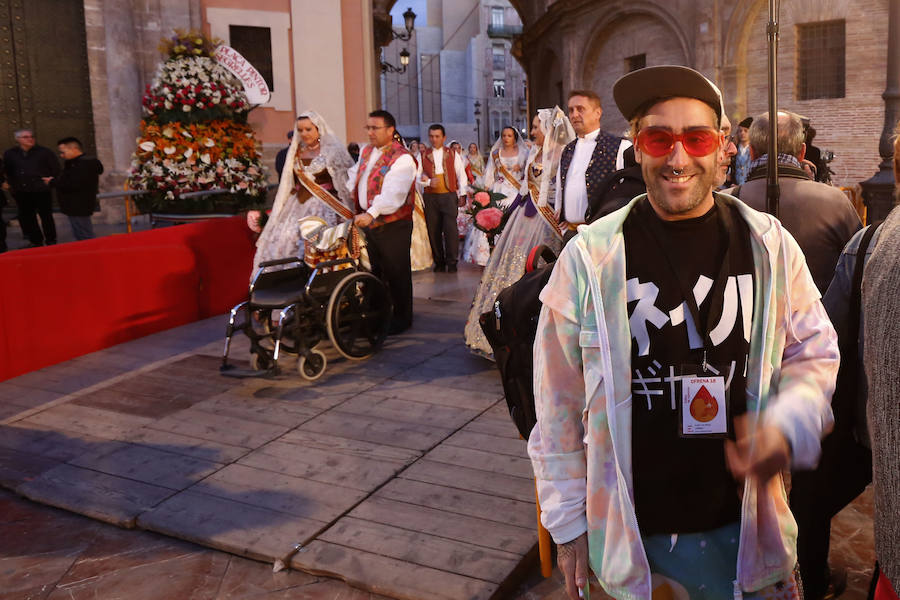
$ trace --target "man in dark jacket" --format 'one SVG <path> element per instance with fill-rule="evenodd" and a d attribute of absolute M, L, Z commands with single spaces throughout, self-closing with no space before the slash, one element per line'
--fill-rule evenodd
<path fill-rule="evenodd" d="M 825 292 L 833 276 L 841 251 L 861 225 L 860 219 L 848 198 L 837 188 L 813 181 L 802 168 L 806 147 L 801 117 L 793 113 L 780 110 L 778 117 L 777 162 L 780 193 L 778 218 L 794 237 L 805 255 L 812 276 L 820 292 Z M 837 503 L 846 504 L 850 500 L 840 500 L 848 488 L 855 486 L 854 480 L 865 472 L 865 465 L 847 469 L 844 461 L 838 460 L 845 451 L 839 446 L 840 440 L 831 436 L 823 442 L 821 459 L 815 471 L 793 471 L 790 507 L 798 526 L 798 561 L 806 599 L 820 600 L 826 596 L 829 585 L 838 590 L 845 586 L 845 574 L 830 574 L 828 563 L 831 517 L 838 511 L 830 508 Z M 768 113 L 754 118 L 750 131 L 751 170 L 747 182 L 729 192 L 757 210 L 765 210 L 769 127 Z M 836 407 L 834 429 L 840 431 L 845 425 L 843 414 Z"/>
<path fill-rule="evenodd" d="M 847 242 L 863 226 L 850 200 L 837 188 L 813 181 L 801 167 L 805 156 L 805 135 L 800 117 L 793 113 L 779 110 L 777 156 L 780 196 L 778 218 L 795 238 L 806 257 L 809 268 L 818 289 L 824 294 L 831 280 L 840 254 Z M 754 118 L 750 131 L 751 170 L 747 180 L 739 189 L 725 190 L 757 210 L 764 211 L 766 207 L 766 180 L 769 161 L 767 156 L 769 123 L 767 113 Z"/>
<path fill-rule="evenodd" d="M 96 158 L 84 156 L 82 143 L 76 137 L 68 137 L 58 141 L 59 154 L 64 160 L 63 172 L 57 177 L 47 177 L 43 180 L 57 191 L 61 210 L 68 218 L 75 238 L 80 241 L 94 237 L 91 219 L 95 206 L 99 183 L 99 175 L 103 173 L 102 163 Z"/>
<path fill-rule="evenodd" d="M 18 207 L 18 216 L 23 233 L 30 243 L 30 247 L 55 244 L 57 240 L 56 231 L 52 213 L 52 193 L 43 178 L 56 176 L 60 171 L 59 162 L 50 149 L 37 145 L 33 131 L 28 129 L 23 129 L 15 131 L 15 138 L 18 145 L 7 150 L 2 157 L 7 180 L 2 189 L 10 190 Z M 38 224 L 38 214 L 40 218 L 40 228 Z"/>

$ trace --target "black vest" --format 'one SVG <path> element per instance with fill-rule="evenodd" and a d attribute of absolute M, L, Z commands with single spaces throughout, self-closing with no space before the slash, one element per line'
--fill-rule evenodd
<path fill-rule="evenodd" d="M 616 170 L 616 159 L 622 138 L 605 132 L 601 130 L 598 134 L 595 147 L 586 170 L 586 185 L 588 201 L 588 206 L 595 202 L 595 197 L 600 191 L 599 183 L 609 175 Z M 565 221 L 569 219 L 565 213 L 565 191 L 566 181 L 577 141 L 577 138 L 565 146 L 560 161 L 560 176 L 561 220 Z M 585 215 L 573 216 L 579 222 L 584 219 Z"/>

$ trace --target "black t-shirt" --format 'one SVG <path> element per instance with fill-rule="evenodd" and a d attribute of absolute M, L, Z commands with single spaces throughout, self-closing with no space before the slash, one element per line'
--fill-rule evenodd
<path fill-rule="evenodd" d="M 633 482 L 638 523 L 643 534 L 703 532 L 739 520 L 740 506 L 737 485 L 726 466 L 723 439 L 680 437 L 679 430 L 680 375 L 692 373 L 681 369 L 685 365 L 700 365 L 703 359 L 705 331 L 709 330 L 707 361 L 719 367 L 724 366 L 730 404 L 728 435 L 733 439 L 733 417 L 746 412 L 745 381 L 753 300 L 753 262 L 749 231 L 736 209 L 717 199 L 715 207 L 701 217 L 680 221 L 661 221 L 646 198 L 629 215 L 624 224 L 629 324 L 632 335 L 631 362 Z M 682 290 L 691 290 L 697 302 L 700 324 L 696 328 Z M 721 270 L 727 247 L 727 268 Z"/>

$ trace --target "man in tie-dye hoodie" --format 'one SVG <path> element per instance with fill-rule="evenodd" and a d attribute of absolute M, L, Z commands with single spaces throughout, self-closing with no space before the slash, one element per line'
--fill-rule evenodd
<path fill-rule="evenodd" d="M 623 76 L 613 88 L 617 105 L 628 120 L 648 193 L 580 231 L 562 252 L 541 298 L 543 305 L 534 348 L 537 423 L 528 441 L 545 525 L 558 545 L 558 559 L 571 598 L 577 598 L 592 570 L 607 593 L 619 599 L 685 598 L 796 598 L 796 525 L 788 508 L 781 471 L 815 467 L 821 439 L 833 422 L 830 405 L 839 361 L 836 336 L 797 243 L 777 220 L 713 189 L 725 142 L 719 128 L 723 112 L 720 90 L 699 73 L 683 66 L 649 67 Z"/>

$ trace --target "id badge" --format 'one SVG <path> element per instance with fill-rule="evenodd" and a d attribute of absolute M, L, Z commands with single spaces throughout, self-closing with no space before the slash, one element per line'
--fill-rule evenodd
<path fill-rule="evenodd" d="M 681 371 L 681 400 L 678 407 L 679 436 L 683 438 L 726 438 L 729 432 L 730 412 L 729 392 L 726 388 L 727 371 L 716 366 L 707 364 L 705 369 L 699 365 L 683 365 Z"/>

